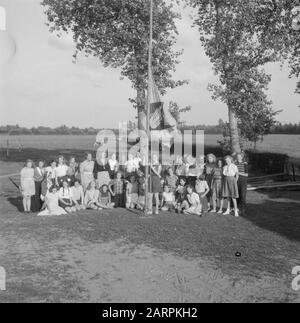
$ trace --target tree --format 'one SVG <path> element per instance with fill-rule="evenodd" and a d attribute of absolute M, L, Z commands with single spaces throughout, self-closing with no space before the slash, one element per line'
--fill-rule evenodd
<path fill-rule="evenodd" d="M 138 110 L 138 116 L 145 108 L 145 91 L 147 87 L 148 61 L 150 6 L 148 1 L 142 0 L 64 0 L 43 0 L 42 4 L 46 7 L 46 12 L 49 22 L 50 32 L 57 32 L 59 37 L 62 32 L 71 32 L 76 46 L 75 59 L 79 52 L 84 52 L 87 56 L 91 55 L 99 58 L 104 65 L 121 69 L 121 76 L 129 79 L 137 93 L 136 98 L 130 100 Z M 178 63 L 178 59 L 182 52 L 175 51 L 173 47 L 176 41 L 177 31 L 175 20 L 181 16 L 175 12 L 173 1 L 161 0 L 155 0 L 154 5 L 153 37 L 154 41 L 153 56 L 153 72 L 156 83 L 162 94 L 165 94 L 167 88 L 174 88 L 187 82 L 184 81 L 176 81 L 172 79 L 172 73 Z M 141 118 L 139 118 L 139 128 L 141 128 Z"/>
<path fill-rule="evenodd" d="M 238 126 L 246 122 L 245 117 L 252 113 L 256 114 L 259 112 L 266 116 L 270 116 L 271 102 L 266 99 L 265 91 L 270 81 L 270 76 L 266 75 L 262 68 L 266 63 L 275 61 L 279 58 L 274 50 L 271 50 L 257 41 L 257 29 L 255 29 L 256 18 L 255 16 L 258 9 L 262 6 L 264 1 L 224 0 L 187 0 L 199 11 L 194 24 L 199 28 L 200 34 L 200 39 L 205 49 L 206 53 L 210 58 L 214 69 L 220 80 L 220 85 L 209 85 L 209 89 L 213 92 L 213 98 L 222 100 L 228 106 L 230 136 L 231 142 L 231 149 L 233 153 L 240 152 L 240 134 Z"/>

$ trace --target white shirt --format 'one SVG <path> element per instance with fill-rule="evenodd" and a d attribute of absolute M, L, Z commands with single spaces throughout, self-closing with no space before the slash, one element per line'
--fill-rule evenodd
<path fill-rule="evenodd" d="M 68 166 L 64 164 L 65 165 L 58 165 L 55 170 L 55 173 L 57 177 L 63 177 L 67 175 L 68 167 Z"/>
<path fill-rule="evenodd" d="M 118 161 L 116 160 L 110 159 L 109 162 L 109 164 L 111 171 L 114 171 L 116 166 L 118 165 Z"/>
<path fill-rule="evenodd" d="M 46 172 L 51 179 L 55 179 L 56 173 L 56 168 L 57 167 L 53 168 L 50 166 L 46 168 Z"/>
<path fill-rule="evenodd" d="M 172 192 L 166 193 L 168 192 L 163 192 L 163 197 L 165 201 L 165 202 L 170 203 L 170 202 L 174 202 L 174 194 Z"/>
<path fill-rule="evenodd" d="M 231 165 L 226 165 L 224 168 L 223 172 L 224 176 L 231 177 L 237 176 L 235 175 L 238 174 L 238 169 L 236 165 L 234 164 L 229 164 Z"/>

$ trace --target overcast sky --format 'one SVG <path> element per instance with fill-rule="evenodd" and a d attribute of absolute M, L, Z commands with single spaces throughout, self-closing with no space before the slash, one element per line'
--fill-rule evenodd
<path fill-rule="evenodd" d="M 93 58 L 81 59 L 75 64 L 71 63 L 74 50 L 74 45 L 70 36 L 59 39 L 48 31 L 45 16 L 39 0 L 0 0 L 0 4 L 6 8 L 7 14 L 7 33 L 0 31 L 0 124 L 18 124 L 29 127 L 41 125 L 48 126 L 58 126 L 64 124 L 70 126 L 89 127 L 117 127 L 119 121 L 134 120 L 135 112 L 127 99 L 135 95 L 128 80 L 120 81 L 119 71 L 102 67 L 100 62 Z M 191 22 L 189 15 L 185 12 L 182 20 L 178 22 L 179 36 L 177 47 L 184 48 L 185 52 L 181 59 L 182 63 L 177 67 L 176 78 L 190 80 L 190 85 L 169 91 L 164 100 L 166 102 L 173 100 L 184 106 L 191 105 L 193 110 L 183 118 L 190 124 L 216 124 L 219 118 L 227 119 L 226 105 L 213 101 L 210 94 L 207 90 L 208 83 L 217 81 L 210 64 L 201 47 L 197 30 L 191 28 Z M 267 71 L 271 73 L 273 78 L 268 96 L 273 100 L 275 109 L 283 110 L 277 120 L 284 122 L 299 122 L 299 95 L 295 95 L 296 80 L 289 80 L 287 69 L 281 70 L 278 65 L 267 66 Z M 12 58 L 8 62 L 4 60 L 11 54 Z"/>

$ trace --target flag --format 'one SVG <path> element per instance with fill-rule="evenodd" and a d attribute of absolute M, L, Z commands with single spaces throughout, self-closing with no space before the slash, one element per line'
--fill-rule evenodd
<path fill-rule="evenodd" d="M 175 119 L 171 114 L 169 110 L 165 107 L 163 102 L 161 99 L 160 94 L 155 82 L 153 75 L 152 70 L 149 76 L 149 94 L 148 92 L 150 103 L 150 131 L 161 131 L 169 129 L 170 131 L 176 129 L 177 129 L 177 123 Z M 142 123 L 146 130 L 146 113 L 143 118 Z"/>

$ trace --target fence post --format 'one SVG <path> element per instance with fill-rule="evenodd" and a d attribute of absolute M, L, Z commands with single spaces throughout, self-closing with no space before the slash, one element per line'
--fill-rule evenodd
<path fill-rule="evenodd" d="M 293 181 L 296 182 L 296 177 L 295 166 L 296 165 L 292 164 L 292 171 L 293 177 Z"/>

